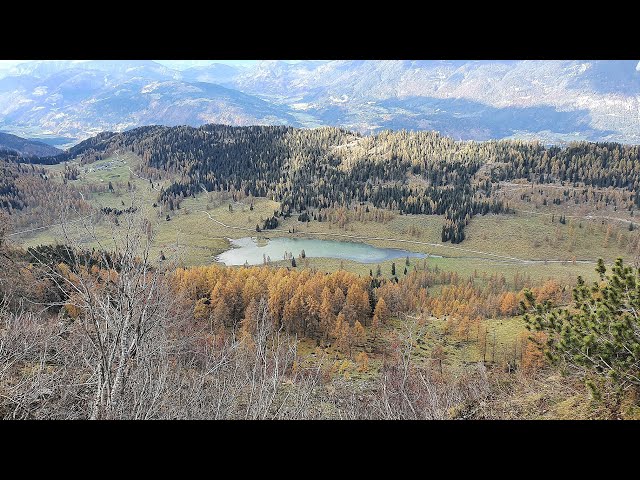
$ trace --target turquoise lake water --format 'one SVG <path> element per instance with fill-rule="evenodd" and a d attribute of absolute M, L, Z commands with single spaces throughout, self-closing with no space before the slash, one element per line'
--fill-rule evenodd
<path fill-rule="evenodd" d="M 251 265 L 258 265 L 263 264 L 264 258 L 269 257 L 273 262 L 299 256 L 303 249 L 307 257 L 322 257 L 357 261 L 363 263 L 377 263 L 391 259 L 408 257 L 413 258 L 425 258 L 430 255 L 393 248 L 379 248 L 363 243 L 305 238 L 289 238 L 277 237 L 267 241 L 261 240 L 259 245 L 256 237 L 247 237 L 239 239 L 230 239 L 233 248 L 217 256 L 216 260 L 227 265 L 243 265 L 247 263 Z"/>

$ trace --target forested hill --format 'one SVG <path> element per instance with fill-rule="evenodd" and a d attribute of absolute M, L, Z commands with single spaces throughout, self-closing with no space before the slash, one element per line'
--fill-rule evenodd
<path fill-rule="evenodd" d="M 50 156 L 62 153 L 60 150 L 52 146 L 39 141 L 22 138 L 8 133 L 0 132 L 0 150 L 6 150 L 14 152 L 20 155 L 29 156 Z"/>
<path fill-rule="evenodd" d="M 512 141 L 458 142 L 434 132 L 384 131 L 376 135 L 366 136 L 336 128 L 300 129 L 283 126 L 232 127 L 221 125 L 208 125 L 198 128 L 183 126 L 177 127 L 147 126 L 120 133 L 106 132 L 83 142 L 57 157 L 41 160 L 46 163 L 76 158 L 85 163 L 106 157 L 117 151 L 132 151 L 144 159 L 139 174 L 152 179 L 169 173 L 175 180 L 159 197 L 170 209 L 177 208 L 182 198 L 206 191 L 222 190 L 269 197 L 281 202 L 283 210 L 276 215 L 301 214 L 322 221 L 322 209 L 364 202 L 405 213 L 439 214 L 445 216 L 441 240 L 457 242 L 464 240 L 464 227 L 474 215 L 506 212 L 509 208 L 491 194 L 499 180 L 525 179 L 535 183 L 558 182 L 625 189 L 636 194 L 636 204 L 640 205 L 637 194 L 640 178 L 640 147 L 608 143 L 577 142 L 565 147 L 546 147 L 537 142 Z"/>

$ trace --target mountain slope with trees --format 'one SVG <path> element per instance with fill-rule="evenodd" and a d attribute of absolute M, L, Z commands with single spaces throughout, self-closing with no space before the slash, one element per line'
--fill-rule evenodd
<path fill-rule="evenodd" d="M 433 132 L 386 131 L 370 136 L 335 128 L 301 129 L 276 126 L 233 127 L 221 125 L 207 125 L 199 128 L 147 126 L 121 133 L 106 132 L 80 143 L 61 155 L 37 160 L 43 164 L 79 158 L 82 164 L 102 159 L 118 151 L 131 151 L 144 160 L 137 173 L 151 179 L 167 174 L 175 180 L 160 192 L 158 200 L 171 210 L 178 208 L 182 199 L 207 191 L 241 192 L 245 195 L 270 198 L 281 203 L 281 209 L 273 217 L 303 214 L 305 219 L 323 221 L 326 209 L 361 204 L 397 211 L 402 214 L 443 214 L 442 240 L 458 243 L 464 240 L 464 228 L 474 215 L 509 213 L 509 205 L 496 195 L 500 181 L 525 180 L 534 184 L 557 183 L 574 186 L 611 187 L 625 190 L 636 206 L 640 207 L 640 147 L 610 143 L 575 142 L 565 147 L 546 147 L 538 142 L 510 141 L 458 142 Z"/>

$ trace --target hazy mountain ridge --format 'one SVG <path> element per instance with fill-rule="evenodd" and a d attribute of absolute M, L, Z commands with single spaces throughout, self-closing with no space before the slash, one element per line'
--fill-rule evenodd
<path fill-rule="evenodd" d="M 255 68 L 261 75 L 244 74 L 235 82 L 239 89 L 256 94 L 265 93 L 293 105 L 304 105 L 305 113 L 332 108 L 350 117 L 343 125 L 352 128 L 363 128 L 367 123 L 372 129 L 391 128 L 398 124 L 417 129 L 435 122 L 442 133 L 457 135 L 458 127 L 441 121 L 438 110 L 429 111 L 429 106 L 442 100 L 457 100 L 454 116 L 474 118 L 488 107 L 496 109 L 526 109 L 532 107 L 552 107 L 551 112 L 575 112 L 582 117 L 573 130 L 548 131 L 548 125 L 543 127 L 534 119 L 507 135 L 501 130 L 510 128 L 508 124 L 501 125 L 498 131 L 479 120 L 470 130 L 488 131 L 482 139 L 510 136 L 520 132 L 541 133 L 540 137 L 558 140 L 568 134 L 577 139 L 618 141 L 636 143 L 640 142 L 640 76 L 635 61 L 517 61 L 507 62 L 477 61 L 404 61 L 354 62 L 337 61 L 313 66 L 304 62 L 294 65 L 264 63 Z M 379 102 L 390 102 L 405 111 L 391 111 Z"/>
<path fill-rule="evenodd" d="M 197 126 L 208 123 L 222 123 L 234 125 L 281 124 L 296 126 L 334 125 L 365 132 L 373 132 L 383 129 L 434 129 L 456 138 L 482 140 L 494 138 L 537 138 L 545 142 L 573 140 L 610 141 L 640 144 L 640 72 L 635 61 L 355 61 L 301 61 L 299 62 L 263 61 L 249 68 L 217 64 L 193 67 L 178 71 L 152 61 L 74 61 L 30 62 L 16 66 L 0 80 L 0 128 L 23 136 L 57 135 L 73 137 L 79 140 L 104 130 L 119 131 L 147 124 L 186 125 Z"/>
<path fill-rule="evenodd" d="M 24 156 L 53 156 L 62 153 L 62 151 L 52 146 L 39 141 L 26 139 L 10 134 L 0 132 L 0 150 L 10 150 Z"/>
<path fill-rule="evenodd" d="M 28 75 L 8 76 L 0 80 L 0 126 L 17 134 L 33 136 L 35 132 L 69 136 L 82 139 L 105 130 L 117 131 L 148 124 L 178 125 L 182 124 L 197 125 L 214 122 L 236 125 L 255 124 L 288 124 L 296 121 L 285 108 L 238 91 L 210 83 L 198 82 L 185 82 L 175 78 L 179 73 L 159 65 L 157 69 L 147 61 L 138 67 L 99 70 L 87 67 L 88 62 L 68 68 L 58 63 L 58 70 L 40 77 Z M 39 65 L 33 65 L 33 72 L 43 72 Z"/>

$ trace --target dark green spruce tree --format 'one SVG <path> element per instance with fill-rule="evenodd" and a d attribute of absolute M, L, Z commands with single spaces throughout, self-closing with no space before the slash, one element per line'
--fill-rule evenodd
<path fill-rule="evenodd" d="M 526 313 L 524 318 L 528 329 L 547 333 L 547 339 L 545 345 L 540 345 L 552 363 L 561 364 L 583 376 L 597 399 L 604 390 L 615 393 L 618 400 L 622 393 L 634 389 L 640 393 L 640 270 L 623 264 L 623 260 L 618 257 L 609 275 L 602 259 L 598 260 L 596 269 L 601 280 L 588 285 L 580 276 L 573 291 L 574 304 L 572 308 L 557 308 L 548 302 L 538 304 L 530 291 L 525 292 L 525 301 L 521 302 L 521 307 Z"/>

